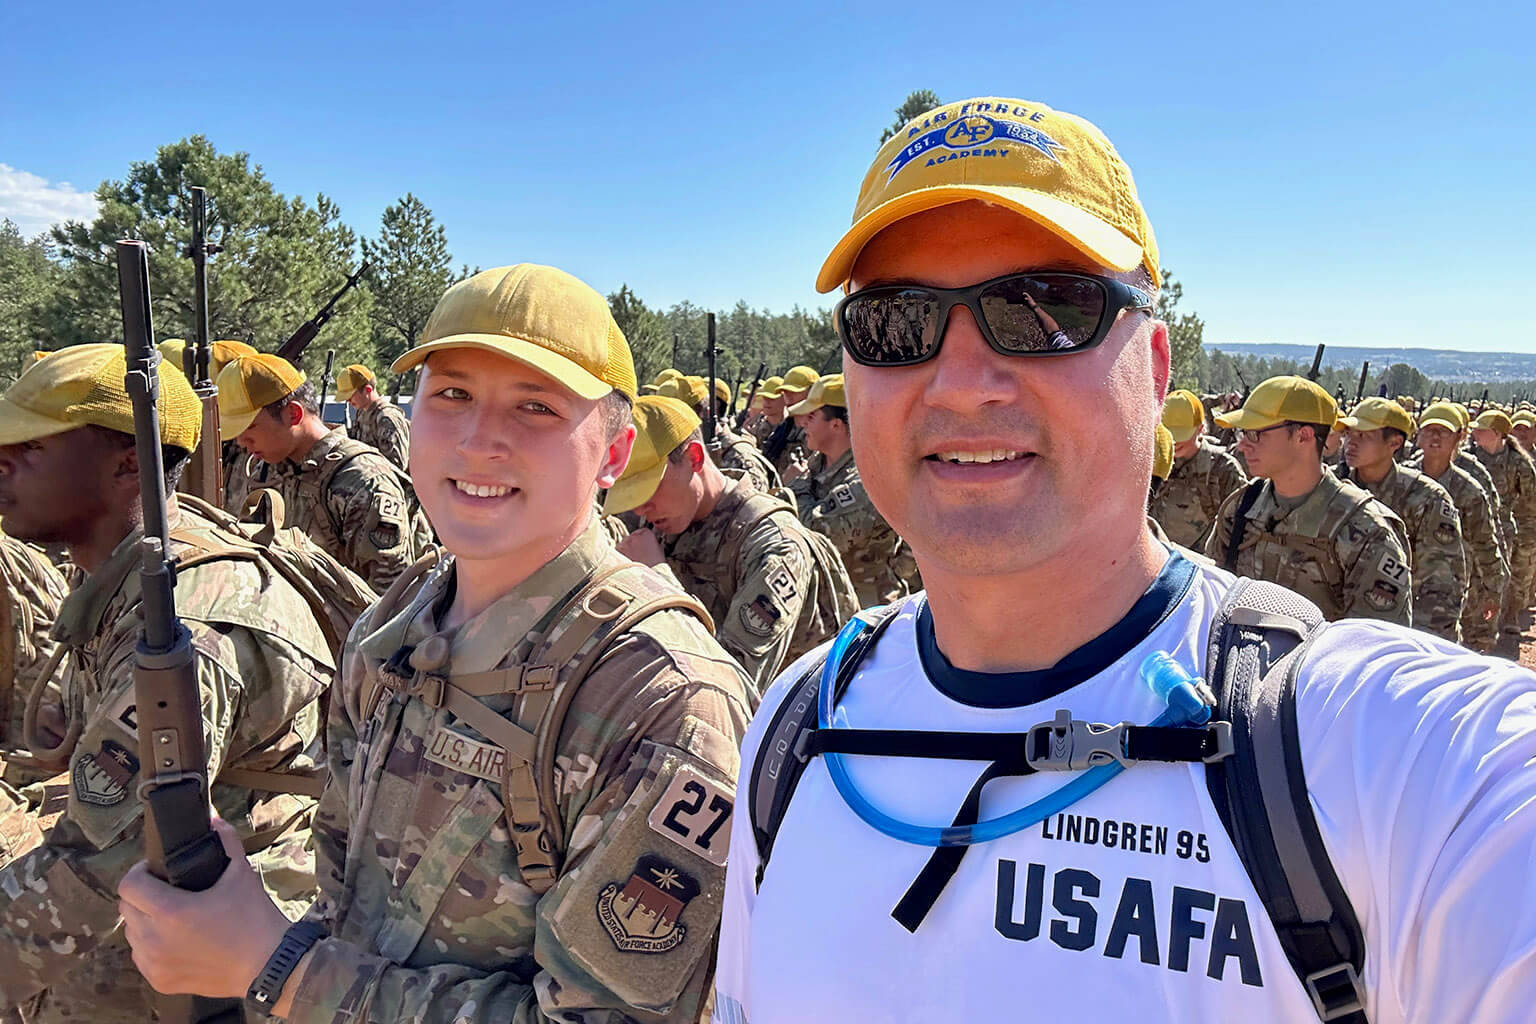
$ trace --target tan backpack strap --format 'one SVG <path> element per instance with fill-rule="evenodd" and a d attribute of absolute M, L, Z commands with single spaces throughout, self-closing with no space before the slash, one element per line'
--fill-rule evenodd
<path fill-rule="evenodd" d="M 759 492 L 748 497 L 744 503 L 752 514 L 743 527 L 737 529 L 729 542 L 729 557 L 724 560 L 731 566 L 732 577 L 740 576 L 738 563 L 745 541 L 760 523 L 779 512 L 787 512 L 798 521 L 798 517 L 793 506 L 776 497 Z"/>
<path fill-rule="evenodd" d="M 268 540 L 286 525 L 286 510 L 285 499 L 277 489 L 270 487 L 262 487 L 249 492 L 243 504 L 239 519 L 249 523 L 259 523 L 264 527 L 262 534 L 267 536 Z M 265 503 L 266 509 L 265 514 L 260 510 Z"/>
<path fill-rule="evenodd" d="M 318 799 L 323 791 L 328 773 L 322 766 L 308 771 L 294 773 L 236 768 L 224 768 L 214 781 L 243 788 L 273 793 L 299 795 Z"/>
<path fill-rule="evenodd" d="M 10 596 L 6 595 L 4 599 L 0 599 L 0 728 L 8 728 L 16 698 L 18 649 L 15 625 L 13 617 L 15 610 Z"/>
<path fill-rule="evenodd" d="M 65 736 L 57 746 L 49 746 L 39 733 L 37 719 L 43 695 L 46 691 L 48 683 L 62 663 L 69 650 L 67 645 L 60 643 L 35 679 L 24 708 L 23 739 L 34 757 L 41 765 L 51 768 L 62 768 L 70 759 L 83 730 L 83 714 L 71 715 Z"/>

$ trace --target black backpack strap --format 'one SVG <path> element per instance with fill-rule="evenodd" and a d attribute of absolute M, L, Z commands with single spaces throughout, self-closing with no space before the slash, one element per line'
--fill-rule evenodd
<path fill-rule="evenodd" d="M 1332 866 L 1309 801 L 1300 750 L 1295 705 L 1296 678 L 1307 651 L 1326 623 L 1317 607 L 1299 595 L 1271 583 L 1239 579 L 1210 628 L 1206 681 L 1218 698 L 1217 717 L 1232 723 L 1234 755 L 1207 767 L 1207 780 L 1212 799 L 1279 937 L 1280 944 L 1323 1021 L 1365 1024 L 1363 972 L 1366 943 L 1354 910 Z"/>
<path fill-rule="evenodd" d="M 794 684 L 774 712 L 760 744 L 750 773 L 747 807 L 758 852 L 758 866 L 754 885 L 760 887 L 779 826 L 810 756 L 807 743 L 816 730 L 819 683 L 827 657 L 823 653 Z M 858 613 L 873 626 L 853 641 L 839 666 L 835 685 L 838 696 L 845 691 L 863 658 L 893 620 L 904 602 Z"/>
<path fill-rule="evenodd" d="M 1235 572 L 1237 557 L 1246 527 L 1247 514 L 1256 502 L 1263 489 L 1265 478 L 1257 478 L 1248 484 L 1236 509 L 1235 516 L 1225 551 L 1222 565 L 1228 572 Z"/>

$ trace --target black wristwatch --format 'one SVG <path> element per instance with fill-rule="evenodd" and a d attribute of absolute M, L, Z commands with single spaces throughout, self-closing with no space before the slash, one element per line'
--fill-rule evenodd
<path fill-rule="evenodd" d="M 246 993 L 245 1005 L 258 1014 L 267 1015 L 280 996 L 284 986 L 295 967 L 309 949 L 320 939 L 328 935 L 325 926 L 315 921 L 303 920 L 289 926 L 278 945 Z"/>

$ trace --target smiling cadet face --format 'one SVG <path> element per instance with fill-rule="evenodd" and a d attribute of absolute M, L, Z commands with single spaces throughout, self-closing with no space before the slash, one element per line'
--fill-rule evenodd
<path fill-rule="evenodd" d="M 1040 358 L 1002 357 L 988 346 L 967 308 L 953 309 L 938 354 L 924 364 L 893 368 L 866 367 L 844 359 L 855 455 L 865 488 L 882 515 L 913 548 L 927 577 L 933 568 L 973 575 L 1017 572 L 1088 549 L 1107 533 L 1126 538 L 1145 527 L 1145 501 L 1152 465 L 1154 428 L 1160 418 L 1170 365 L 1166 329 L 1143 314 L 1122 312 L 1102 345 L 1079 354 Z M 893 282 L 959 287 L 1026 269 L 1068 269 L 1111 276 L 1058 239 L 1014 212 L 972 201 L 927 211 L 887 227 L 866 246 L 853 269 L 852 289 Z M 1005 453 L 1004 460 L 978 463 L 970 459 Z"/>

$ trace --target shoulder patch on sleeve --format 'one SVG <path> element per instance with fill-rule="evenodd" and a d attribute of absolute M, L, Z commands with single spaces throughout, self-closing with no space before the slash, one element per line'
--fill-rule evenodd
<path fill-rule="evenodd" d="M 648 817 L 648 825 L 657 834 L 721 867 L 725 865 L 730 832 L 728 825 L 734 806 L 734 792 L 708 779 L 690 767 L 680 768 Z"/>
<path fill-rule="evenodd" d="M 850 487 L 846 484 L 840 484 L 832 489 L 829 496 L 836 507 L 841 508 L 851 507 L 856 503 L 856 499 Z"/>

